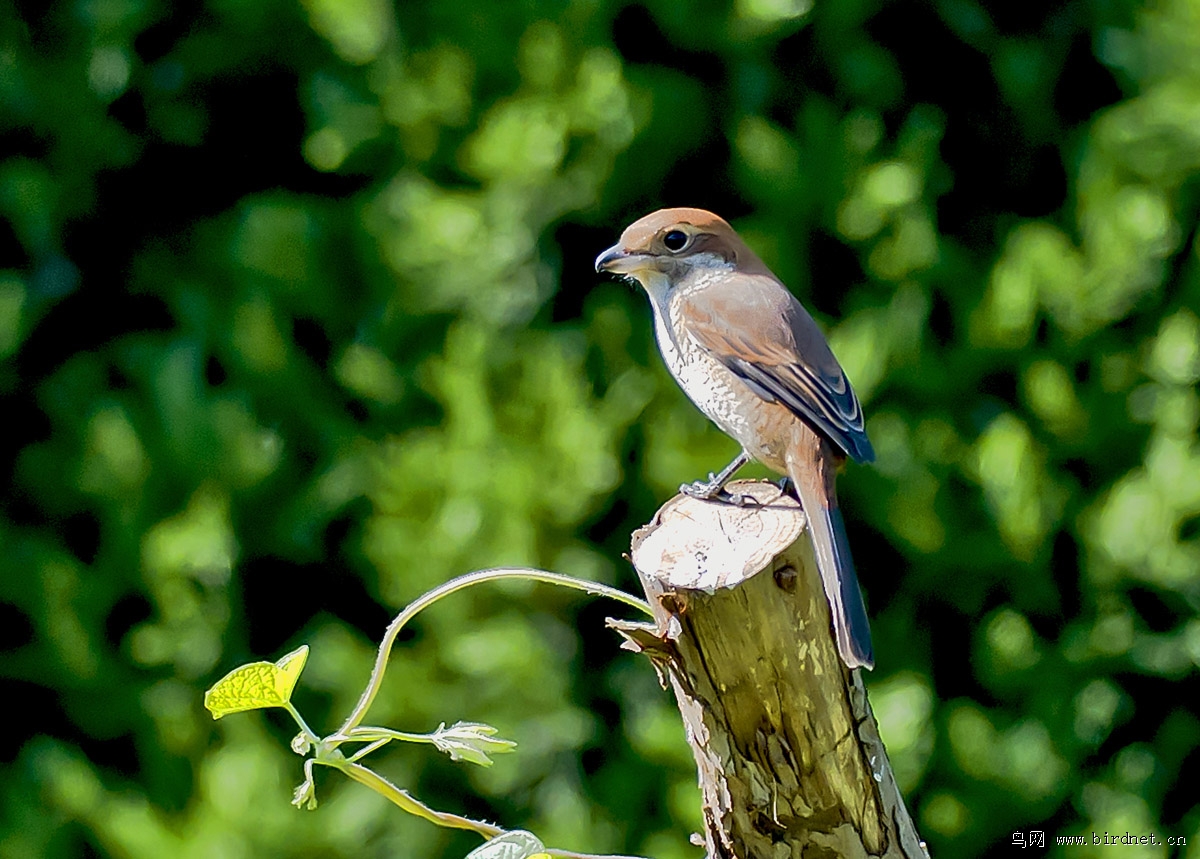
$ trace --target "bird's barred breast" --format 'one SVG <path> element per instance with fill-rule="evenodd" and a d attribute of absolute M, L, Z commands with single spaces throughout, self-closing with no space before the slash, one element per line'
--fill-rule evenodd
<path fill-rule="evenodd" d="M 774 432 L 769 434 L 777 444 L 767 448 L 762 444 L 763 429 L 780 419 L 790 424 L 794 419 L 784 408 L 761 398 L 729 370 L 713 358 L 681 329 L 677 319 L 668 320 L 656 303 L 654 310 L 656 339 L 667 367 L 687 395 L 699 409 L 723 431 L 737 441 L 757 460 L 781 473 L 786 473 L 785 452 L 778 442 L 789 434 Z"/>

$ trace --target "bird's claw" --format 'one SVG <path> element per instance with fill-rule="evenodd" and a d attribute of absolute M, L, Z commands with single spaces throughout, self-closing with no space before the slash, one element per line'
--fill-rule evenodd
<path fill-rule="evenodd" d="M 749 495 L 729 493 L 722 484 L 717 483 L 716 476 L 710 473 L 708 481 L 697 481 L 679 486 L 681 493 L 695 499 L 709 501 L 717 501 L 741 507 L 761 506 L 761 502 L 756 498 Z"/>
<path fill-rule="evenodd" d="M 715 475 L 710 472 L 708 481 L 698 481 L 680 486 L 680 493 L 699 500 L 712 500 L 726 493 L 723 486 L 716 481 Z"/>

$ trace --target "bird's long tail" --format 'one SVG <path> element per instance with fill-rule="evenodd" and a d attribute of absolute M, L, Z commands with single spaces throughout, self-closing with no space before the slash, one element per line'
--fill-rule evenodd
<path fill-rule="evenodd" d="M 818 453 L 818 462 L 789 462 L 789 470 L 807 518 L 818 568 L 831 613 L 834 635 L 842 659 L 849 668 L 874 667 L 873 651 L 868 617 L 858 583 L 843 521 L 832 486 L 833 475 L 820 473 L 827 468 L 832 469 L 835 465 Z"/>

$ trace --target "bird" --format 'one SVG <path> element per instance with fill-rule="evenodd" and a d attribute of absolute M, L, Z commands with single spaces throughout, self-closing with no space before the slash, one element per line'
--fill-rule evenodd
<path fill-rule="evenodd" d="M 651 299 L 657 345 L 668 369 L 688 397 L 712 422 L 741 445 L 742 451 L 719 473 L 679 488 L 684 494 L 704 500 L 735 500 L 723 488 L 737 470 L 753 459 L 791 480 L 806 516 L 822 584 L 830 609 L 833 632 L 841 659 L 849 669 L 874 667 L 870 628 L 837 498 L 835 478 L 846 458 L 871 463 L 876 455 L 866 433 L 861 404 L 816 321 L 724 219 L 703 209 L 669 208 L 652 212 L 626 228 L 617 243 L 597 256 L 595 269 L 637 281 Z"/>

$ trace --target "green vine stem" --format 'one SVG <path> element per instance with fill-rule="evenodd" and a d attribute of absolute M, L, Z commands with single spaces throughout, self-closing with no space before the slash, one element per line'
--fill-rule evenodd
<path fill-rule="evenodd" d="M 406 791 L 398 787 L 374 771 L 360 764 L 348 762 L 329 763 L 352 779 L 372 789 L 407 812 L 443 827 L 473 831 L 488 840 L 507 831 L 498 826 L 447 812 L 436 811 L 418 800 Z"/>
<path fill-rule="evenodd" d="M 420 612 L 444 598 L 467 588 L 487 582 L 508 579 L 539 581 L 610 598 L 653 616 L 650 607 L 645 601 L 610 586 L 543 570 L 528 568 L 490 568 L 459 576 L 426 593 L 407 606 L 389 625 L 379 647 L 376 661 L 367 685 L 355 707 L 333 737 L 343 740 L 361 723 L 381 687 L 389 658 L 397 636 L 406 624 Z M 472 826 L 462 826 L 458 828 L 475 828 Z"/>
<path fill-rule="evenodd" d="M 340 770 L 353 779 L 375 791 L 405 811 L 440 826 L 474 832 L 487 840 L 503 835 L 508 831 L 495 825 L 454 814 L 432 809 L 369 768 L 349 761 L 330 761 L 325 764 Z M 564 849 L 546 848 L 546 854 L 564 859 L 643 859 L 641 857 L 607 854 L 597 854 L 581 853 Z"/>

